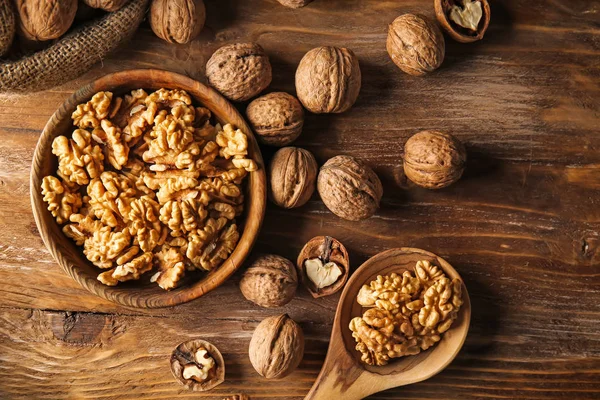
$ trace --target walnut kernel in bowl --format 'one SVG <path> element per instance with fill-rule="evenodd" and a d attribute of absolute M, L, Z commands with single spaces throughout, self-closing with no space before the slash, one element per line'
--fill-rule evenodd
<path fill-rule="evenodd" d="M 166 290 L 176 288 L 187 270 L 211 271 L 220 265 L 235 248 L 240 236 L 236 222 L 244 207 L 242 182 L 249 172 L 257 170 L 257 164 L 248 157 L 248 140 L 245 133 L 231 125 L 210 124 L 211 112 L 203 107 L 195 107 L 190 96 L 183 90 L 160 89 L 149 94 L 140 88 L 120 98 L 107 91 L 96 93 L 88 102 L 78 105 L 72 116 L 74 130 L 70 136 L 57 136 L 52 143 L 52 153 L 59 159 L 56 175 L 44 176 L 41 189 L 49 210 L 62 227 L 63 233 L 83 248 L 83 255 L 97 267 L 104 271 L 97 276 L 99 281 L 111 287 L 125 281 L 140 279 L 142 274 L 154 270 L 151 280 Z"/>

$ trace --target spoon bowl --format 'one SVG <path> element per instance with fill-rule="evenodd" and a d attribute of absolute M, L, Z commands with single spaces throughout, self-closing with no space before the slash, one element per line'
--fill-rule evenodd
<path fill-rule="evenodd" d="M 356 270 L 347 283 L 339 301 L 334 321 L 328 352 L 323 366 L 317 379 L 305 400 L 328 400 L 338 398 L 346 400 L 357 400 L 377 392 L 426 380 L 444 369 L 456 357 L 466 338 L 470 323 L 471 307 L 468 293 L 463 280 L 462 289 L 463 303 L 451 328 L 442 335 L 442 339 L 433 347 L 414 356 L 407 356 L 392 360 L 387 366 L 370 366 L 360 362 L 360 353 L 355 349 L 356 343 L 349 328 L 350 319 L 362 315 L 363 308 L 357 303 L 356 298 L 362 285 L 373 280 L 379 275 L 387 275 L 393 272 L 400 274 L 407 270 L 413 270 L 417 261 L 426 260 L 441 268 L 450 279 L 461 278 L 457 271 L 442 258 L 432 253 L 417 248 L 398 248 L 381 252 L 368 260 Z"/>

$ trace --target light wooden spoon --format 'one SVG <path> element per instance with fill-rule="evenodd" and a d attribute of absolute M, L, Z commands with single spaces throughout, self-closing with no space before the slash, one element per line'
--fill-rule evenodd
<path fill-rule="evenodd" d="M 323 366 L 317 379 L 305 400 L 331 400 L 335 399 L 358 400 L 377 392 L 426 380 L 444 369 L 456 357 L 466 338 L 469 327 L 471 312 L 470 300 L 464 282 L 462 288 L 462 298 L 464 302 L 460 309 L 458 316 L 449 330 L 443 334 L 442 340 L 433 347 L 414 356 L 408 356 L 396 359 L 385 366 L 368 366 L 360 362 L 360 352 L 355 350 L 355 341 L 349 328 L 350 319 L 362 315 L 363 308 L 356 302 L 356 297 L 362 285 L 373 280 L 379 275 L 386 275 L 395 272 L 400 274 L 406 270 L 413 270 L 417 260 L 427 260 L 443 269 L 449 279 L 460 278 L 456 270 L 443 259 L 429 252 L 413 248 L 399 248 L 382 252 L 369 259 L 357 269 L 347 283 L 340 299 L 335 317 L 328 352 Z"/>

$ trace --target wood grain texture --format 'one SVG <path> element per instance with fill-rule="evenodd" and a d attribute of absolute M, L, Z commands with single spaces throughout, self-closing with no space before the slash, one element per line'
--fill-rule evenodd
<path fill-rule="evenodd" d="M 241 266 L 255 242 L 265 214 L 266 198 L 266 174 L 259 147 L 249 127 L 241 115 L 225 98 L 209 87 L 182 75 L 162 70 L 148 69 L 136 69 L 107 75 L 84 86 L 66 100 L 51 117 L 41 134 L 33 156 L 30 183 L 31 205 L 38 230 L 47 247 L 64 270 L 86 289 L 104 298 L 125 305 L 134 307 L 151 308 L 177 305 L 197 298 L 219 286 Z M 209 109 L 217 122 L 223 124 L 230 123 L 248 133 L 248 155 L 257 163 L 258 170 L 248 175 L 244 215 L 240 218 L 241 236 L 234 250 L 219 268 L 197 277 L 195 283 L 186 278 L 181 286 L 171 291 L 165 291 L 145 280 L 134 281 L 115 287 L 106 286 L 98 281 L 98 269 L 86 259 L 80 247 L 61 232 L 61 227 L 47 209 L 40 189 L 43 177 L 55 174 L 57 166 L 56 158 L 52 153 L 52 143 L 57 136 L 68 134 L 73 130 L 71 116 L 78 105 L 87 102 L 96 92 L 109 91 L 119 96 L 140 88 L 155 90 L 164 88 L 185 90 L 197 103 Z"/>
<path fill-rule="evenodd" d="M 357 102 L 349 112 L 338 115 L 307 115 L 303 133 L 294 144 L 312 151 L 320 165 L 333 155 L 348 154 L 362 159 L 376 170 L 384 185 L 382 207 L 373 218 L 359 223 L 343 221 L 330 213 L 315 195 L 304 207 L 286 211 L 269 204 L 255 252 L 275 252 L 294 260 L 309 238 L 328 234 L 343 242 L 349 253 L 352 269 L 380 251 L 405 245 L 432 251 L 450 262 L 464 279 L 472 304 L 471 326 L 464 348 L 448 368 L 428 381 L 373 395 L 375 399 L 597 399 L 600 393 L 600 11 L 597 1 L 517 0 L 489 1 L 493 16 L 483 41 L 462 45 L 447 39 L 446 59 L 440 69 L 426 78 L 411 78 L 397 69 L 384 50 L 388 24 L 403 12 L 419 12 L 434 17 L 433 0 L 316 0 L 303 9 L 289 10 L 274 0 L 206 0 L 207 25 L 198 39 L 187 45 L 169 45 L 154 36 L 145 24 L 131 43 L 75 82 L 32 96 L 0 96 L 0 339 L 0 398 L 5 399 L 147 399 L 206 398 L 220 400 L 227 394 L 246 392 L 254 399 L 303 399 L 323 364 L 339 294 L 314 300 L 304 289 L 282 310 L 261 310 L 245 300 L 237 288 L 240 272 L 218 289 L 190 303 L 171 308 L 142 310 L 117 305 L 87 292 L 61 270 L 44 247 L 30 211 L 28 174 L 35 144 L 48 118 L 72 92 L 103 74 L 126 69 L 152 67 L 183 73 L 204 82 L 204 65 L 214 50 L 228 42 L 257 40 L 271 57 L 274 76 L 268 91 L 294 92 L 294 68 L 307 50 L 324 44 L 351 48 L 359 59 L 364 82 Z M 408 182 L 401 170 L 402 145 L 412 134 L 424 129 L 445 130 L 466 143 L 469 159 L 464 176 L 455 185 L 440 191 L 427 191 Z M 298 370 L 282 381 L 267 381 L 253 371 L 246 354 L 253 328 L 265 317 L 285 311 L 301 325 L 307 337 L 306 355 Z M 168 360 L 176 344 L 197 337 L 218 345 L 227 363 L 227 380 L 213 392 L 200 394 L 184 390 L 170 375 Z M 275 150 L 262 147 L 267 162 Z"/>

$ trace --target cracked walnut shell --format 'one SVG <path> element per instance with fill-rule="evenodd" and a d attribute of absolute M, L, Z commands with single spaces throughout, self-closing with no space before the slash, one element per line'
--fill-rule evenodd
<path fill-rule="evenodd" d="M 245 101 L 257 95 L 270 85 L 272 77 L 272 73 L 270 61 L 262 47 L 256 43 L 236 43 L 221 47 L 209 59 L 206 66 L 206 74 L 209 84 L 230 100 L 237 101 Z"/>
<path fill-rule="evenodd" d="M 261 255 L 254 261 L 246 271 L 239 285 L 241 291 L 245 298 L 262 307 L 270 308 L 283 306 L 293 299 L 296 291 L 298 282 L 296 270 L 292 262 L 285 258 L 277 255 Z"/>
<path fill-rule="evenodd" d="M 462 43 L 469 43 L 482 39 L 489 25 L 491 14 L 490 8 L 488 0 L 435 0 L 434 4 L 437 20 L 445 31 L 455 40 Z"/>
<path fill-rule="evenodd" d="M 222 355 L 218 348 L 206 340 L 197 339 L 184 342 L 178 345 L 172 353 L 170 361 L 171 371 L 176 380 L 188 389 L 195 391 L 209 391 L 224 382 L 225 378 L 225 363 Z"/>
<path fill-rule="evenodd" d="M 152 0 L 150 11 L 150 25 L 154 33 L 160 38 L 168 42 L 184 44 L 189 42 L 198 36 L 204 26 L 206 18 L 206 12 L 203 0 Z"/>
<path fill-rule="evenodd" d="M 329 236 L 317 236 L 307 242 L 300 252 L 297 261 L 297 265 L 301 281 L 314 298 L 331 295 L 343 288 L 349 276 L 350 272 L 349 256 L 346 249 L 341 242 L 334 238 Z"/>
<path fill-rule="evenodd" d="M 270 179 L 269 194 L 272 201 L 279 206 L 285 208 L 293 208 L 302 206 L 310 199 L 314 191 L 318 167 L 314 156 L 308 151 L 304 149 L 293 147 L 286 147 L 277 151 L 273 157 L 270 167 Z"/>
<path fill-rule="evenodd" d="M 305 6 L 312 2 L 314 0 L 278 0 L 279 3 L 287 7 L 292 8 L 300 8 Z"/>
<path fill-rule="evenodd" d="M 321 167 L 317 182 L 317 189 L 324 203 L 333 213 L 342 218 L 353 221 L 363 220 L 372 216 L 378 208 L 383 194 L 382 184 L 373 170 L 361 161 L 351 156 L 337 156 L 330 159 Z"/>
<path fill-rule="evenodd" d="M 253 129 L 257 135 L 257 139 L 264 144 L 276 146 L 284 146 L 293 142 L 301 134 L 304 122 L 304 111 L 299 101 L 293 96 L 284 92 L 274 92 L 255 99 L 247 106 L 246 113 L 249 121 Z"/>
<path fill-rule="evenodd" d="M 464 145 L 456 138 L 450 134 L 436 131 L 422 131 L 409 138 L 404 147 L 404 172 L 409 179 L 420 186 L 431 189 L 437 189 L 446 187 L 459 180 L 463 173 L 467 157 Z"/>
<path fill-rule="evenodd" d="M 344 48 L 330 47 L 318 47 L 307 52 L 299 63 L 295 77 L 297 95 L 304 107 L 314 113 L 341 113 L 350 109 L 357 99 L 361 86 L 361 73 L 358 60 L 352 50 Z"/>
<path fill-rule="evenodd" d="M 249 347 L 249 356 L 251 363 L 257 372 L 262 376 L 268 379 L 279 379 L 288 375 L 294 371 L 302 360 L 304 353 L 304 335 L 302 330 L 299 325 L 286 314 L 276 316 L 268 317 L 261 322 L 254 331 Z"/>
<path fill-rule="evenodd" d="M 403 71 L 410 75 L 421 76 L 436 70 L 442 63 L 444 59 L 445 49 L 445 43 L 443 35 L 439 28 L 435 23 L 425 16 L 412 14 L 405 14 L 396 18 L 389 27 L 387 41 L 386 45 L 387 51 L 393 62 Z"/>

